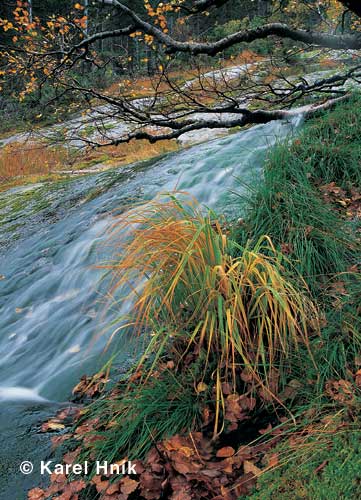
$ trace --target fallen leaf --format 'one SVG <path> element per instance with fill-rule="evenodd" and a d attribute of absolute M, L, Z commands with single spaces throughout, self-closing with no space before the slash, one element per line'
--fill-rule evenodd
<path fill-rule="evenodd" d="M 139 486 L 139 482 L 128 477 L 124 477 L 120 482 L 120 489 L 123 494 L 129 495 L 135 491 L 138 487 Z"/>
<path fill-rule="evenodd" d="M 197 386 L 197 393 L 200 393 L 205 391 L 209 388 L 208 387 L 204 382 L 199 382 Z"/>
<path fill-rule="evenodd" d="M 113 483 L 107 488 L 105 493 L 108 495 L 113 495 L 115 493 L 119 492 L 120 487 L 120 483 L 118 482 L 114 483 Z"/>
<path fill-rule="evenodd" d="M 44 432 L 61 430 L 65 428 L 65 426 L 64 424 L 53 421 L 50 420 L 50 421 L 43 423 L 41 427 L 41 431 Z"/>
<path fill-rule="evenodd" d="M 227 458 L 232 456 L 236 453 L 235 452 L 234 448 L 227 446 L 222 448 L 217 451 L 216 456 L 218 458 Z"/>
<path fill-rule="evenodd" d="M 263 471 L 252 462 L 248 460 L 246 460 L 243 462 L 244 472 L 245 474 L 250 473 L 255 474 L 253 475 L 257 476 Z"/>
<path fill-rule="evenodd" d="M 330 380 L 326 382 L 325 386 L 325 390 L 326 394 L 334 400 L 341 403 L 350 403 L 354 398 L 354 393 L 353 388 L 351 383 L 342 379 L 337 381 L 335 380 Z"/>
<path fill-rule="evenodd" d="M 355 377 L 355 382 L 357 387 L 361 388 L 361 369 L 360 369 L 356 372 Z"/>
<path fill-rule="evenodd" d="M 269 456 L 267 462 L 268 467 L 275 467 L 278 465 L 279 461 L 279 455 L 278 453 L 274 453 L 270 455 Z"/>
<path fill-rule="evenodd" d="M 39 488 L 34 488 L 29 491 L 28 492 L 28 499 L 31 500 L 42 500 L 46 498 L 46 496 L 45 491 Z"/>

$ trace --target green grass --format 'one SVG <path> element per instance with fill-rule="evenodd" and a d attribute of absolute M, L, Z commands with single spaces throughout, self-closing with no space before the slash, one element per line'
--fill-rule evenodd
<path fill-rule="evenodd" d="M 131 459 L 142 459 L 156 442 L 163 438 L 169 437 L 178 433 L 186 433 L 198 427 L 201 420 L 201 413 L 202 409 L 201 400 L 204 400 L 205 394 L 198 395 L 194 389 L 193 384 L 194 372 L 188 372 L 178 375 L 172 370 L 166 370 L 154 378 L 146 385 L 131 384 L 126 391 L 124 384 L 119 392 L 96 401 L 88 408 L 85 418 L 99 418 L 98 428 L 103 425 L 103 431 L 96 431 L 97 439 L 91 445 L 91 451 L 95 453 L 97 460 L 105 460 L 109 463 L 113 463 L 120 458 L 127 456 Z M 85 459 L 90 450 L 83 449 Z"/>
<path fill-rule="evenodd" d="M 312 500 L 328 500 L 347 499 L 352 500 L 361 496 L 361 431 L 356 426 L 346 429 L 342 429 L 331 432 L 319 433 L 304 439 L 298 448 L 293 448 L 286 444 L 281 445 L 277 450 L 280 458 L 280 465 L 275 469 L 261 475 L 257 485 L 258 491 L 246 498 L 250 500 L 269 500 L 277 498 L 279 500 L 299 500 L 303 499 Z M 318 473 L 317 467 L 324 465 Z"/>
<path fill-rule="evenodd" d="M 269 235 L 278 248 L 286 250 L 290 261 L 302 275 L 323 310 L 321 336 L 313 338 L 311 345 L 315 363 L 310 364 L 306 350 L 301 366 L 297 357 L 290 363 L 290 374 L 304 383 L 290 408 L 293 413 L 305 415 L 319 413 L 326 406 L 331 414 L 336 414 L 339 410 L 324 393 L 327 380 L 346 380 L 352 383 L 361 356 L 361 276 L 356 272 L 349 272 L 350 266 L 361 262 L 360 241 L 356 239 L 355 230 L 360 224 L 355 221 L 348 221 L 320 196 L 319 186 L 332 182 L 346 190 L 352 187 L 361 188 L 361 98 L 356 96 L 349 101 L 307 123 L 299 137 L 291 143 L 277 146 L 271 153 L 266 166 L 263 182 L 249 196 L 244 228 L 239 231 L 238 241 L 255 240 L 261 234 Z M 361 495 L 361 432 L 351 425 L 346 430 L 325 435 L 316 432 L 297 448 L 292 448 L 285 442 L 277 450 L 281 458 L 279 467 L 262 475 L 252 500 L 283 499 L 354 499 Z M 319 474 L 315 470 L 324 461 L 328 462 Z M 344 407 L 343 412 L 356 411 Z"/>
<path fill-rule="evenodd" d="M 343 272 L 359 258 L 360 248 L 356 243 L 352 228 L 332 207 L 323 201 L 317 188 L 318 185 L 333 182 L 342 187 L 361 186 L 361 106 L 353 100 L 349 103 L 340 105 L 337 109 L 307 123 L 299 137 L 290 144 L 277 145 L 272 151 L 266 164 L 263 183 L 254 188 L 245 201 L 246 223 L 246 231 L 240 231 L 238 238 L 242 245 L 247 238 L 255 241 L 262 235 L 268 235 L 279 249 L 286 251 L 298 271 L 304 278 L 314 294 L 320 294 L 322 286 L 337 273 Z"/>

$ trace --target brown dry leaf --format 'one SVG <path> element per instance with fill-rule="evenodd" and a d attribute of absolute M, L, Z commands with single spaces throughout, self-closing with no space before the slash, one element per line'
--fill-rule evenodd
<path fill-rule="evenodd" d="M 109 487 L 106 490 L 106 495 L 113 495 L 114 493 L 118 493 L 120 489 L 120 482 L 115 482 L 117 483 L 111 483 Z"/>
<path fill-rule="evenodd" d="M 172 489 L 172 493 L 169 500 L 191 500 L 194 498 L 191 492 L 192 487 L 189 481 L 185 477 L 181 476 L 175 476 L 170 479 L 170 485 Z"/>
<path fill-rule="evenodd" d="M 234 485 L 234 490 L 238 497 L 239 496 L 248 495 L 252 490 L 254 486 L 256 483 L 256 479 L 255 475 L 251 472 L 247 473 L 245 473 Z"/>
<path fill-rule="evenodd" d="M 272 430 L 272 426 L 271 423 L 269 423 L 266 428 L 258 430 L 259 434 L 263 435 L 266 434 Z"/>
<path fill-rule="evenodd" d="M 347 292 L 345 288 L 345 284 L 342 280 L 334 282 L 331 286 L 331 291 L 333 294 L 334 295 L 343 295 L 343 296 L 347 295 Z"/>
<path fill-rule="evenodd" d="M 46 496 L 45 491 L 39 488 L 34 488 L 29 491 L 28 492 L 28 500 L 42 500 L 46 498 Z"/>
<path fill-rule="evenodd" d="M 361 369 L 360 369 L 356 372 L 355 377 L 355 382 L 357 387 L 361 388 Z"/>
<path fill-rule="evenodd" d="M 170 500 L 191 500 L 195 498 L 189 493 L 185 491 L 180 490 L 175 492 L 171 495 Z"/>
<path fill-rule="evenodd" d="M 267 458 L 267 466 L 272 468 L 277 466 L 279 463 L 279 454 L 277 453 L 278 452 L 270 454 Z"/>
<path fill-rule="evenodd" d="M 319 187 L 319 188 L 322 192 L 326 194 L 330 194 L 330 193 L 338 195 L 339 194 L 344 193 L 344 192 L 341 188 L 337 186 L 335 182 L 331 182 L 331 183 L 326 184 Z"/>
<path fill-rule="evenodd" d="M 67 486 L 67 488 L 73 493 L 77 493 L 83 490 L 86 486 L 86 484 L 84 480 L 77 480 L 70 482 Z"/>
<path fill-rule="evenodd" d="M 147 500 L 157 500 L 161 497 L 162 487 L 162 479 L 147 471 L 140 476 L 140 481 L 141 495 Z"/>
<path fill-rule="evenodd" d="M 234 448 L 227 446 L 222 448 L 217 451 L 216 456 L 218 458 L 227 458 L 232 456 L 236 453 L 235 452 Z"/>
<path fill-rule="evenodd" d="M 80 396 L 87 396 L 91 398 L 96 396 L 100 394 L 104 389 L 106 384 L 109 380 L 104 372 L 100 372 L 102 373 L 98 373 L 92 377 L 88 377 L 85 375 L 81 377 L 80 381 L 73 389 L 72 394 Z"/>
<path fill-rule="evenodd" d="M 52 473 L 50 477 L 51 484 L 52 483 L 56 483 L 65 485 L 67 480 L 67 478 L 65 474 L 60 474 Z"/>
<path fill-rule="evenodd" d="M 202 413 L 202 415 L 203 425 L 206 426 L 210 423 L 211 419 L 211 412 L 209 408 L 210 407 L 204 407 Z"/>
<path fill-rule="evenodd" d="M 246 368 L 244 368 L 241 373 L 240 376 L 243 382 L 244 381 L 246 383 L 251 383 L 253 380 L 254 382 L 254 375 L 252 371 Z"/>
<path fill-rule="evenodd" d="M 103 476 L 97 475 L 91 479 L 91 481 L 96 487 L 97 492 L 100 493 L 105 492 L 109 486 L 110 484 L 109 480 L 103 480 L 102 477 Z"/>
<path fill-rule="evenodd" d="M 197 385 L 197 390 L 196 388 L 197 393 L 200 393 L 205 391 L 209 388 L 208 387 L 204 382 L 199 382 Z"/>
<path fill-rule="evenodd" d="M 58 446 L 64 443 L 64 441 L 65 441 L 71 437 L 71 434 L 65 434 L 61 435 L 54 436 L 51 438 L 51 442 L 53 447 L 53 449 L 57 448 Z"/>
<path fill-rule="evenodd" d="M 325 387 L 326 394 L 334 400 L 341 403 L 350 403 L 354 398 L 354 391 L 351 383 L 348 381 L 342 379 L 338 381 L 334 380 L 330 380 L 326 382 Z"/>
<path fill-rule="evenodd" d="M 63 456 L 63 460 L 65 464 L 72 464 L 76 463 L 78 456 L 81 450 L 80 447 L 79 447 L 74 450 L 70 452 L 68 452 Z"/>
<path fill-rule="evenodd" d="M 145 468 L 143 464 L 144 463 L 139 460 L 134 460 L 133 462 L 135 469 L 137 472 L 137 474 L 142 474 L 145 470 Z M 124 462 L 122 461 L 121 461 L 120 464 Z M 118 463 L 117 461 L 116 463 Z"/>
<path fill-rule="evenodd" d="M 185 455 L 186 457 L 190 457 L 194 455 L 194 449 L 191 448 L 186 446 L 183 446 L 179 448 L 179 452 Z"/>
<path fill-rule="evenodd" d="M 222 391 L 223 395 L 228 395 L 232 393 L 232 389 L 230 384 L 227 382 L 223 382 L 222 385 Z"/>
<path fill-rule="evenodd" d="M 170 457 L 172 465 L 175 470 L 181 474 L 190 474 L 198 472 L 202 469 L 202 465 L 194 460 L 189 459 L 183 455 L 175 451 Z"/>
<path fill-rule="evenodd" d="M 244 411 L 240 403 L 242 398 L 237 394 L 231 394 L 226 398 L 225 403 L 225 419 L 232 424 L 228 426 L 228 430 L 235 430 L 240 422 L 245 421 L 248 417 L 248 412 Z"/>
<path fill-rule="evenodd" d="M 67 421 L 72 422 L 78 418 L 82 410 L 81 407 L 77 406 L 67 406 L 69 407 L 63 409 L 59 411 L 56 415 L 57 420 L 61 421 L 62 422 L 66 420 Z"/>
<path fill-rule="evenodd" d="M 78 500 L 79 496 L 78 495 L 79 492 L 83 490 L 86 486 L 85 482 L 82 480 L 77 480 L 69 483 L 64 486 L 62 493 L 59 496 L 55 497 L 59 500 Z M 46 492 L 49 493 L 49 490 Z"/>
<path fill-rule="evenodd" d="M 281 243 L 281 252 L 286 255 L 288 255 L 292 253 L 293 251 L 293 245 L 290 243 Z"/>
<path fill-rule="evenodd" d="M 186 444 L 186 442 L 185 438 L 180 436 L 178 433 L 177 435 L 176 435 L 169 439 L 165 440 L 163 444 L 165 449 L 168 451 L 173 451 L 177 450 Z"/>
<path fill-rule="evenodd" d="M 213 468 L 217 470 L 221 471 L 226 474 L 232 474 L 233 472 L 234 465 L 236 464 L 235 468 L 237 468 L 239 462 L 238 458 L 234 455 L 232 456 L 227 458 L 219 462 L 209 463 L 208 466 L 209 468 Z M 242 461 L 241 464 L 243 463 Z"/>
<path fill-rule="evenodd" d="M 101 496 L 101 500 L 128 500 L 128 495 L 121 494 L 120 492 L 117 492 L 111 495 L 106 494 Z"/>
<path fill-rule="evenodd" d="M 130 495 L 132 493 L 138 488 L 139 484 L 139 482 L 128 477 L 125 477 L 121 479 L 120 484 L 120 489 L 122 493 L 126 495 Z"/>
<path fill-rule="evenodd" d="M 283 401 L 293 398 L 297 395 L 302 387 L 302 385 L 298 380 L 294 379 L 293 378 L 286 386 L 282 392 L 279 396 L 280 400 Z"/>
<path fill-rule="evenodd" d="M 263 471 L 252 462 L 248 460 L 246 460 L 243 462 L 244 472 L 246 474 L 251 473 L 257 476 Z"/>
<path fill-rule="evenodd" d="M 49 420 L 48 422 L 44 422 L 41 427 L 41 432 L 57 431 L 65 428 L 65 425 L 54 420 Z"/>
<path fill-rule="evenodd" d="M 236 495 L 234 491 L 232 489 L 226 488 L 225 488 L 222 484 L 220 488 L 221 494 L 219 497 L 215 497 L 219 500 L 234 500 L 236 499 Z M 212 499 L 215 500 L 217 499 Z"/>
<path fill-rule="evenodd" d="M 249 397 L 245 395 L 243 395 L 239 397 L 239 404 L 242 410 L 249 412 L 253 410 L 255 408 L 256 404 L 256 399 L 252 397 Z"/>

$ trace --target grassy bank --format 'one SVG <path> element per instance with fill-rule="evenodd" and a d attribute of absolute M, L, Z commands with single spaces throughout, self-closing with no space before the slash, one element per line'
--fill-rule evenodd
<path fill-rule="evenodd" d="M 361 102 L 358 96 L 307 123 L 297 140 L 273 148 L 265 167 L 264 177 L 242 202 L 242 220 L 236 223 L 219 221 L 214 213 L 203 214 L 194 201 L 182 203 L 172 198 L 148 205 L 119 220 L 114 232 L 134 226 L 133 237 L 119 252 L 119 257 L 110 268 L 113 274 L 113 288 L 127 288 L 135 303 L 127 318 L 121 318 L 115 327 L 139 339 L 138 349 L 143 355 L 133 370 L 104 393 L 99 390 L 99 378 L 90 379 L 76 389 L 77 394 L 97 395 L 96 400 L 81 413 L 68 445 L 74 456 L 113 463 L 126 457 L 138 461 L 139 473 L 133 478 L 89 476 L 78 488 L 84 498 L 167 499 L 177 500 L 208 499 L 268 498 L 275 495 L 279 498 L 355 498 L 361 493 L 357 472 L 361 440 L 358 434 L 361 378 L 361 278 L 360 274 L 361 186 Z M 51 484 L 52 492 L 70 491 L 65 479 Z M 340 483 L 340 468 L 345 473 Z"/>

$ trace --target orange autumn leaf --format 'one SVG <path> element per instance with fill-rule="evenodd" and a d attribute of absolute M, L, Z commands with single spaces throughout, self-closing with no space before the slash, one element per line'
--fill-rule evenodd
<path fill-rule="evenodd" d="M 227 458 L 232 456 L 235 454 L 235 450 L 231 446 L 227 446 L 222 448 L 217 451 L 216 456 L 218 458 Z"/>

